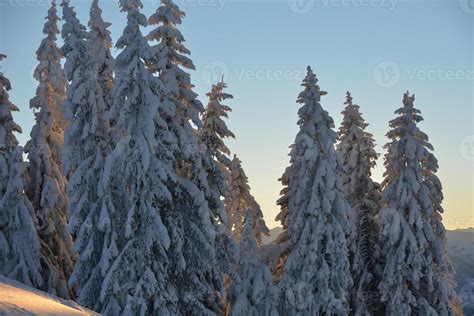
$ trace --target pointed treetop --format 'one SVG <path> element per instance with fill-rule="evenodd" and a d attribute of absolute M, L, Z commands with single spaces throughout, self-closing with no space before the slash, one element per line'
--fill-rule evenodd
<path fill-rule="evenodd" d="M 317 84 L 318 80 L 311 67 L 309 65 L 307 68 L 307 74 L 304 80 L 302 85 L 305 86 L 305 82 L 307 87 L 308 84 Z"/>
<path fill-rule="evenodd" d="M 326 91 L 320 90 L 320 88 L 318 84 L 318 80 L 315 74 L 310 66 L 307 66 L 307 74 L 303 81 L 301 85 L 312 90 L 314 88 L 316 89 L 312 92 L 315 93 L 316 101 L 320 102 L 320 97 L 328 94 L 327 93 Z M 299 103 L 303 103 L 305 102 L 301 102 Z"/>
<path fill-rule="evenodd" d="M 63 0 L 61 4 L 63 11 L 63 17 L 64 23 L 62 27 L 61 33 L 64 43 L 61 49 L 63 55 L 66 59 L 64 66 L 64 71 L 69 81 L 72 81 L 77 68 L 81 66 L 81 60 L 85 59 L 90 62 L 89 57 L 86 57 L 87 53 L 87 46 L 86 41 L 89 36 L 85 26 L 78 20 L 74 7 L 69 5 L 69 0 Z"/>
<path fill-rule="evenodd" d="M 237 239 L 240 239 L 242 235 L 242 230 L 244 226 L 245 218 L 251 216 L 254 222 L 253 227 L 253 233 L 260 245 L 261 243 L 263 235 L 269 235 L 269 230 L 265 223 L 260 206 L 250 192 L 250 187 L 248 183 L 248 179 L 242 167 L 240 159 L 235 154 L 232 163 L 229 178 L 229 193 L 225 200 L 226 209 L 229 216 L 229 223 L 232 230 Z"/>
<path fill-rule="evenodd" d="M 171 0 L 161 0 L 161 5 L 156 12 L 162 14 L 155 14 L 150 17 L 150 24 L 157 24 L 160 22 L 167 24 L 178 25 L 182 23 L 182 20 L 185 16 L 185 12 L 181 11 L 177 5 Z"/>
<path fill-rule="evenodd" d="M 148 20 L 149 25 L 159 25 L 148 34 L 147 38 L 150 42 L 154 40 L 161 43 L 156 46 L 157 53 L 159 53 L 161 58 L 174 64 L 179 65 L 185 68 L 194 70 L 195 66 L 190 58 L 185 55 L 190 55 L 190 51 L 184 46 L 185 39 L 177 27 L 177 26 L 181 24 L 185 14 L 172 0 L 161 0 L 161 4 L 158 8 L 155 13 L 150 16 Z"/>
<path fill-rule="evenodd" d="M 74 9 L 74 6 L 70 6 L 70 0 L 62 0 L 61 6 L 63 9 L 63 18 L 65 22 L 62 29 L 61 34 L 64 38 L 72 37 L 75 36 L 79 38 L 86 38 L 87 34 L 86 27 L 83 25 L 81 23 L 77 17 L 77 14 Z"/>
<path fill-rule="evenodd" d="M 19 111 L 18 107 L 12 103 L 9 99 L 9 95 L 8 93 L 11 89 L 11 84 L 9 79 L 5 77 L 2 71 L 0 71 L 0 150 L 7 150 L 7 152 L 12 152 L 18 144 L 18 142 L 13 132 L 21 133 L 22 131 L 21 127 L 13 120 L 12 112 Z M 0 61 L 4 58 L 6 58 L 6 56 L 0 53 Z M 0 158 L 0 171 L 1 169 L 1 160 Z M 0 174 L 0 181 L 2 177 Z"/>
<path fill-rule="evenodd" d="M 416 124 L 419 122 L 423 121 L 423 117 L 421 115 L 421 111 L 414 107 L 415 95 L 411 95 L 408 90 L 403 96 L 403 106 L 397 109 L 394 113 L 401 115 L 390 121 L 390 127 L 401 126 L 407 127 L 412 124 Z"/>
<path fill-rule="evenodd" d="M 60 20 L 57 14 L 56 2 L 57 1 L 53 0 L 51 2 L 51 7 L 49 8 L 47 16 L 44 18 L 48 21 L 44 24 L 43 31 L 43 33 L 47 35 L 51 40 L 55 40 L 56 39 L 56 35 L 60 33 L 59 29 L 57 25 L 58 21 Z"/>
<path fill-rule="evenodd" d="M 345 104 L 352 104 L 352 101 L 353 99 L 350 92 L 348 90 L 346 93 L 346 100 Z"/>
<path fill-rule="evenodd" d="M 133 9 L 141 9 L 143 6 L 141 0 L 120 0 L 119 3 L 122 12 L 124 12 Z"/>
<path fill-rule="evenodd" d="M 61 5 L 62 8 L 63 6 L 63 12 L 65 21 L 70 24 L 67 28 L 62 30 L 61 32 L 63 36 L 63 37 L 68 35 L 72 33 L 76 33 L 81 34 L 87 33 L 86 31 L 86 27 L 83 25 L 81 23 L 77 17 L 77 14 L 75 10 L 74 11 L 74 6 L 71 6 L 69 0 L 62 0 Z"/>
<path fill-rule="evenodd" d="M 413 104 L 415 100 L 415 96 L 414 93 L 411 97 L 409 92 L 407 89 L 407 91 L 403 96 L 403 102 L 404 106 L 409 107 L 413 107 Z"/>
<path fill-rule="evenodd" d="M 454 315 L 453 306 L 457 300 L 456 295 L 451 285 L 453 271 L 446 252 L 446 237 L 441 215 L 444 211 L 442 205 L 443 198 L 442 185 L 436 174 L 439 164 L 433 153 L 433 147 L 429 142 L 428 135 L 421 131 L 416 124 L 422 120 L 421 111 L 414 107 L 414 96 L 407 91 L 403 97 L 403 106 L 394 112 L 399 115 L 389 123 L 391 129 L 386 135 L 391 141 L 385 145 L 386 152 L 384 164 L 386 168 L 382 185 L 382 201 L 383 207 L 380 214 L 382 253 L 385 260 L 385 266 L 379 288 L 382 301 L 386 303 L 387 314 L 417 314 L 421 311 L 435 315 Z"/>
<path fill-rule="evenodd" d="M 45 108 L 45 113 L 57 107 L 57 112 L 61 112 L 59 103 L 64 96 L 66 81 L 61 64 L 62 55 L 60 50 L 57 46 L 57 36 L 60 32 L 57 25 L 59 20 L 56 8 L 56 2 L 52 0 L 51 6 L 46 17 L 43 32 L 46 36 L 42 40 L 39 47 L 36 52 L 37 59 L 39 62 L 34 72 L 34 77 L 39 83 L 36 95 L 30 102 L 30 108 L 37 109 L 41 109 Z"/>
<path fill-rule="evenodd" d="M 206 93 L 206 97 L 207 96 L 210 98 L 209 103 L 209 105 L 215 105 L 216 100 L 220 101 L 228 99 L 233 99 L 233 95 L 226 93 L 222 91 L 228 87 L 228 85 L 223 81 L 223 77 L 222 80 L 212 85 L 211 92 Z M 223 105 L 221 106 L 226 109 L 228 112 L 231 109 L 227 106 Z M 223 116 L 227 117 L 227 114 Z"/>
<path fill-rule="evenodd" d="M 415 108 L 414 107 L 415 96 L 413 93 L 410 97 L 410 93 L 407 89 L 407 92 L 404 93 L 403 98 L 403 107 L 399 108 L 395 113 L 397 114 L 406 113 L 421 113 L 421 111 Z M 415 115 L 414 119 L 417 123 L 418 122 L 424 119 L 421 116 Z"/>
<path fill-rule="evenodd" d="M 342 138 L 351 134 L 350 131 L 353 133 L 360 133 L 353 130 L 359 128 L 362 133 L 358 136 L 362 136 L 364 135 L 371 139 L 372 137 L 371 133 L 364 132 L 365 128 L 368 126 L 359 110 L 360 109 L 359 105 L 353 103 L 353 98 L 349 91 L 346 94 L 346 100 L 344 103 L 346 106 L 342 112 L 343 116 L 343 120 L 341 126 L 339 130 L 339 136 Z M 348 137 L 352 138 L 353 136 Z"/>
<path fill-rule="evenodd" d="M 98 32 L 105 37 L 110 38 L 110 42 L 111 40 L 110 36 L 110 32 L 106 29 L 112 25 L 108 22 L 104 22 L 102 16 L 102 10 L 99 6 L 99 1 L 97 0 L 93 0 L 91 5 L 90 12 L 90 19 L 88 25 L 90 28 Z"/>

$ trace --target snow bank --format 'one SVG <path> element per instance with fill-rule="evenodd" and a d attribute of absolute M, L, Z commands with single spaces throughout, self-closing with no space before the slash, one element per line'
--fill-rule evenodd
<path fill-rule="evenodd" d="M 100 315 L 96 313 L 81 307 L 72 301 L 64 300 L 29 287 L 25 285 L 7 278 L 0 276 L 0 315 L 6 315 L 10 316 L 21 315 L 39 315 L 43 316 L 62 315 Z"/>

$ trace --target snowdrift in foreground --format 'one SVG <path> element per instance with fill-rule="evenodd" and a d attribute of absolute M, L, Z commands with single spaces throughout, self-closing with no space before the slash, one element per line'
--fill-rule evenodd
<path fill-rule="evenodd" d="M 29 287 L 25 285 L 4 277 L 0 277 L 0 315 L 16 316 L 17 315 L 39 315 L 44 316 L 71 315 L 100 315 L 78 305 L 72 301 L 64 300 Z"/>

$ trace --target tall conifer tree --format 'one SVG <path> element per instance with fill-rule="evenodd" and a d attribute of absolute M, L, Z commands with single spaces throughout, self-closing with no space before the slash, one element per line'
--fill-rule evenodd
<path fill-rule="evenodd" d="M 35 226 L 35 216 L 34 211 L 24 192 L 24 164 L 22 158 L 22 148 L 18 146 L 18 142 L 14 133 L 21 133 L 21 128 L 13 119 L 12 113 L 19 110 L 17 106 L 10 101 L 8 93 L 11 89 L 11 82 L 4 74 L 0 71 L 0 275 L 8 277 L 33 287 L 39 288 L 43 284 L 40 268 L 40 245 Z M 0 54 L 0 62 L 4 59 L 6 55 Z"/>
<path fill-rule="evenodd" d="M 171 236 L 170 257 L 175 268 L 173 277 L 180 292 L 179 298 L 184 313 L 205 313 L 214 312 L 219 313 L 222 308 L 223 284 L 224 274 L 235 276 L 235 265 L 238 254 L 238 248 L 228 227 L 227 216 L 221 197 L 227 193 L 227 181 L 219 165 L 207 150 L 202 150 L 199 145 L 196 128 L 203 126 L 200 116 L 204 108 L 197 98 L 188 71 L 194 69 L 194 65 L 189 56 L 190 52 L 184 45 L 184 38 L 178 28 L 185 15 L 172 0 L 162 0 L 160 6 L 147 22 L 154 27 L 147 36 L 148 40 L 156 42 L 152 49 L 153 55 L 148 65 L 162 84 L 158 93 L 161 103 L 158 122 L 163 119 L 170 134 L 166 141 L 170 147 L 174 168 L 179 178 L 181 189 L 172 190 L 175 213 L 166 214 L 165 221 Z"/>
<path fill-rule="evenodd" d="M 428 314 L 433 315 L 454 315 L 457 298 L 452 282 L 453 269 L 446 251 L 446 234 L 441 215 L 444 211 L 441 205 L 443 198 L 441 182 L 436 175 L 438 168 L 438 161 L 432 153 L 433 147 L 428 140 L 428 136 L 419 129 L 418 125 L 423 119 L 420 111 L 414 107 L 414 96 L 406 92 L 403 97 L 403 106 L 395 111 L 398 116 L 390 122 L 391 130 L 386 134 L 391 141 L 386 146 L 385 167 L 384 180 L 382 184 L 382 196 L 383 208 L 380 216 L 381 224 L 381 241 L 385 263 L 380 288 L 382 301 L 386 304 L 386 315 Z"/>
<path fill-rule="evenodd" d="M 69 175 L 68 190 L 71 217 L 68 230 L 75 235 L 75 249 L 79 255 L 69 282 L 76 290 L 78 303 L 92 309 L 98 308 L 97 301 L 111 255 L 112 232 L 110 228 L 109 218 L 103 216 L 109 209 L 107 201 L 103 196 L 101 176 L 106 156 L 110 150 L 110 137 L 107 110 L 110 106 L 110 78 L 112 74 L 109 46 L 106 29 L 107 25 L 101 20 L 98 2 L 94 1 L 91 8 L 91 31 L 87 32 L 85 27 L 79 22 L 73 9 L 68 2 L 63 2 L 64 22 L 62 33 L 64 40 L 63 50 L 66 57 L 66 74 L 69 81 L 66 105 L 66 117 L 69 123 L 65 133 L 64 162 L 64 172 Z"/>
<path fill-rule="evenodd" d="M 352 96 L 347 92 L 342 124 L 339 130 L 339 141 L 337 149 L 341 162 L 341 173 L 342 189 L 345 197 L 351 207 L 349 214 L 349 233 L 348 242 L 352 277 L 354 282 L 350 296 L 351 312 L 357 315 L 375 314 L 381 311 L 378 287 L 380 280 L 380 248 L 378 244 L 378 228 L 376 220 L 379 210 L 379 201 L 378 184 L 371 180 L 371 169 L 375 166 L 378 155 L 374 149 L 375 145 L 372 134 L 365 131 L 367 126 L 359 110 L 359 106 L 353 103 Z"/>
<path fill-rule="evenodd" d="M 155 80 L 146 66 L 151 50 L 139 28 L 146 26 L 146 17 L 140 12 L 142 5 L 141 0 L 120 0 L 121 11 L 127 13 L 127 24 L 116 45 L 121 51 L 116 60 L 115 69 L 114 101 L 109 115 L 114 123 L 112 132 L 116 137 L 115 147 L 107 156 L 101 179 L 102 192 L 98 191 L 102 199 L 98 233 L 103 239 L 104 247 L 102 253 L 100 274 L 103 278 L 100 291 L 95 306 L 96 310 L 108 315 L 143 315 L 147 314 L 168 315 L 176 314 L 177 293 L 169 276 L 170 267 L 167 252 L 171 242 L 169 233 L 162 220 L 163 213 L 170 208 L 171 202 L 170 187 L 176 186 L 176 179 L 164 160 L 158 159 L 158 153 L 165 156 L 166 148 L 162 148 L 156 124 L 158 108 L 160 104 L 153 89 L 161 84 Z"/>
<path fill-rule="evenodd" d="M 41 243 L 41 257 L 42 273 L 44 282 L 42 289 L 52 294 L 65 298 L 69 298 L 69 292 L 67 281 L 73 269 L 72 239 L 67 232 L 68 210 L 68 201 L 66 193 L 66 179 L 62 172 L 61 160 L 66 122 L 64 115 L 64 103 L 66 87 L 66 81 L 61 64 L 61 52 L 56 44 L 57 36 L 59 32 L 57 24 L 59 20 L 57 13 L 55 1 L 52 1 L 43 30 L 46 36 L 42 41 L 37 52 L 38 65 L 35 70 L 34 76 L 39 82 L 35 97 L 30 101 L 30 107 L 35 110 L 35 123 L 30 134 L 31 138 L 25 146 L 25 151 L 28 155 L 28 184 L 26 188 L 27 195 L 35 210 L 37 223 L 37 228 Z"/>
<path fill-rule="evenodd" d="M 304 91 L 300 93 L 298 100 L 300 104 L 298 125 L 300 129 L 291 148 L 290 163 L 282 178 L 285 188 L 278 203 L 283 207 L 277 219 L 281 220 L 284 227 L 283 235 L 286 236 L 286 251 L 283 255 L 284 271 L 280 284 L 282 296 L 280 310 L 282 314 L 301 315 L 330 314 L 343 314 L 348 312 L 348 288 L 351 284 L 346 238 L 348 206 L 341 191 L 337 173 L 338 165 L 334 146 L 337 136 L 333 130 L 334 126 L 333 120 L 320 104 L 321 95 L 325 94 L 318 88 L 316 76 L 309 66 L 307 75 L 303 82 Z"/>

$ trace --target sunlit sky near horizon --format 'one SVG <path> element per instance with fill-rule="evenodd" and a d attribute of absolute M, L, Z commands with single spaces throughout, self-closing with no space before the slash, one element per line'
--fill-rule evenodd
<path fill-rule="evenodd" d="M 374 179 L 381 182 L 383 170 L 383 146 L 387 141 L 388 121 L 395 117 L 393 113 L 401 104 L 402 95 L 407 89 L 416 95 L 415 106 L 421 110 L 425 119 L 419 127 L 429 135 L 440 165 L 439 175 L 444 187 L 444 223 L 448 229 L 474 227 L 474 48 L 474 0 L 468 0 L 252 0 L 181 0 L 175 1 L 187 14 L 181 29 L 197 69 L 191 75 L 202 103 L 207 104 L 206 95 L 211 83 L 224 75 L 234 99 L 227 103 L 234 109 L 227 122 L 237 139 L 228 141 L 229 146 L 241 159 L 255 197 L 262 207 L 267 224 L 272 227 L 279 225 L 274 219 L 279 210 L 275 203 L 282 187 L 277 180 L 288 164 L 288 148 L 297 133 L 297 108 L 296 100 L 307 65 L 311 65 L 317 74 L 321 88 L 329 92 L 322 100 L 322 104 L 339 126 L 346 90 L 350 91 L 369 125 L 368 131 L 374 134 L 381 156 L 374 174 Z M 31 76 L 36 65 L 35 53 L 43 36 L 41 31 L 48 6 L 48 0 L 0 0 L 0 51 L 9 56 L 1 66 L 12 82 L 11 98 L 20 108 L 21 112 L 15 114 L 15 119 L 23 128 L 23 134 L 17 137 L 23 145 L 27 140 L 34 121 L 28 105 L 37 85 Z M 115 41 L 121 34 L 126 22 L 125 14 L 121 13 L 116 1 L 101 0 L 104 19 L 111 22 L 112 37 Z M 90 0 L 71 0 L 83 24 L 87 24 Z M 159 0 L 143 0 L 145 16 L 152 14 L 159 4 Z"/>

